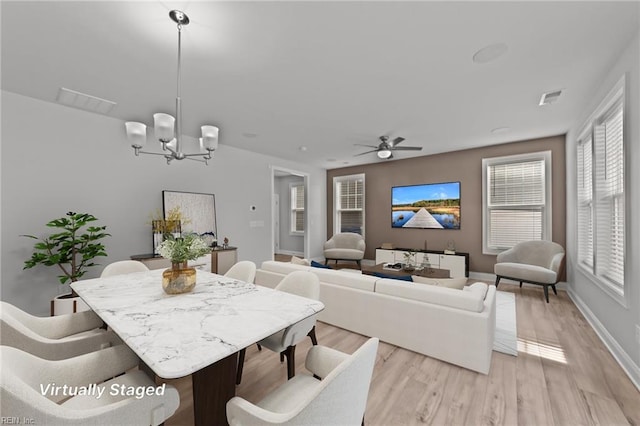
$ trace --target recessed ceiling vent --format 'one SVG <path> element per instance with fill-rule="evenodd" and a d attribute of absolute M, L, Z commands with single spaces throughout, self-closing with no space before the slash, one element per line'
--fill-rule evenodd
<path fill-rule="evenodd" d="M 556 102 L 559 98 L 562 92 L 562 89 L 554 91 L 545 93 L 541 96 L 541 98 L 539 104 L 541 106 L 545 105 L 549 105 Z"/>
<path fill-rule="evenodd" d="M 62 87 L 59 90 L 56 100 L 59 103 L 72 107 L 88 111 L 106 115 L 116 106 L 116 103 L 111 101 L 86 94 Z"/>

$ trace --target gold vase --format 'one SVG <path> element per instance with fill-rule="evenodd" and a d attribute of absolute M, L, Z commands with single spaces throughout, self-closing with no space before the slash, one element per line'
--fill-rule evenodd
<path fill-rule="evenodd" d="M 164 291 L 168 294 L 179 294 L 192 291 L 196 283 L 196 269 L 188 266 L 187 262 L 182 262 L 180 263 L 172 263 L 172 267 L 163 272 L 162 286 Z"/>

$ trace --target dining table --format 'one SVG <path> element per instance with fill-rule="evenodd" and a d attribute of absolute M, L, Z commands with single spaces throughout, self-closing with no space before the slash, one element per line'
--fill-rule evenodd
<path fill-rule="evenodd" d="M 325 306 L 319 301 L 222 276 L 198 269 L 194 291 L 175 295 L 166 294 L 162 288 L 162 269 L 76 281 L 70 286 L 83 300 L 137 355 L 154 374 L 163 379 L 174 379 L 192 375 L 194 420 L 196 426 L 226 425 L 226 402 L 235 395 L 235 380 L 239 351 L 289 326 L 321 311 Z"/>

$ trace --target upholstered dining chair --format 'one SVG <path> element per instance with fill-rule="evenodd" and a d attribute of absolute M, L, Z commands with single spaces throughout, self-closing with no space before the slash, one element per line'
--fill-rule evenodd
<path fill-rule="evenodd" d="M 256 264 L 251 261 L 239 261 L 232 266 L 224 275 L 226 277 L 250 283 L 254 283 L 256 272 Z"/>
<path fill-rule="evenodd" d="M 496 276 L 495 286 L 497 287 L 502 277 L 520 282 L 520 288 L 524 282 L 543 286 L 546 302 L 549 303 L 548 290 L 549 285 L 557 296 L 556 284 L 559 280 L 565 252 L 562 246 L 550 241 L 536 241 L 520 242 L 513 247 L 497 255 L 497 262 L 494 266 L 494 272 Z"/>
<path fill-rule="evenodd" d="M 14 347 L 44 359 L 53 360 L 59 360 L 73 357 L 122 343 L 121 339 L 111 331 L 102 329 L 103 322 L 93 311 L 87 311 L 50 317 L 36 317 L 4 301 L 0 301 L 0 345 Z"/>
<path fill-rule="evenodd" d="M 137 393 L 143 388 L 155 390 L 156 384 L 142 370 L 134 369 L 139 363 L 137 356 L 124 344 L 60 361 L 45 360 L 12 347 L 0 346 L 0 362 L 3 367 L 0 371 L 0 410 L 3 416 L 14 417 L 29 417 L 34 424 L 67 425 L 159 425 L 174 413 L 179 405 L 179 395 L 174 387 L 165 384 L 163 394 L 147 393 L 141 398 L 136 394 L 131 394 L 131 388 Z M 67 386 L 67 391 L 61 388 Z"/>
<path fill-rule="evenodd" d="M 313 346 L 307 354 L 305 365 L 310 374 L 299 374 L 276 389 L 259 402 L 254 404 L 240 397 L 235 397 L 228 401 L 226 408 L 228 421 L 231 426 L 254 425 L 359 425 L 364 423 L 364 416 L 372 374 L 376 358 L 378 338 L 371 338 L 351 355 L 321 346 Z"/>
<path fill-rule="evenodd" d="M 131 273 L 149 271 L 148 267 L 143 263 L 139 261 L 133 260 L 124 260 L 122 261 L 118 261 L 111 263 L 105 267 L 100 276 L 101 277 L 106 277 Z"/>
<path fill-rule="evenodd" d="M 328 264 L 329 260 L 335 260 L 336 265 L 339 260 L 355 261 L 361 268 L 361 260 L 363 259 L 366 246 L 363 236 L 359 234 L 346 232 L 347 233 L 337 233 L 326 242 L 324 244 L 324 250 L 325 264 Z"/>
<path fill-rule="evenodd" d="M 259 349 L 263 346 L 279 354 L 281 363 L 286 357 L 287 363 L 287 371 L 288 379 L 291 379 L 295 374 L 295 346 L 308 336 L 311 340 L 313 345 L 317 345 L 317 341 L 315 331 L 316 315 L 312 315 L 258 342 Z M 294 271 L 285 276 L 275 289 L 311 299 L 319 300 L 319 279 L 316 274 L 306 271 Z M 240 385 L 246 349 L 241 349 L 239 356 L 236 383 Z"/>

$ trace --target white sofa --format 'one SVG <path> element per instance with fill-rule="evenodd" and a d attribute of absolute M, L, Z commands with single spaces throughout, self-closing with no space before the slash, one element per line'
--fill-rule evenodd
<path fill-rule="evenodd" d="M 320 299 L 326 308 L 317 315 L 318 320 L 364 335 L 378 338 L 383 341 L 435 358 L 485 374 L 489 373 L 495 330 L 495 299 L 496 291 L 495 286 L 475 285 L 473 289 L 482 291 L 467 291 L 334 270 L 274 261 L 265 261 L 256 272 L 255 284 L 274 288 L 284 276 L 293 271 L 303 270 L 315 273 L 320 278 Z"/>

